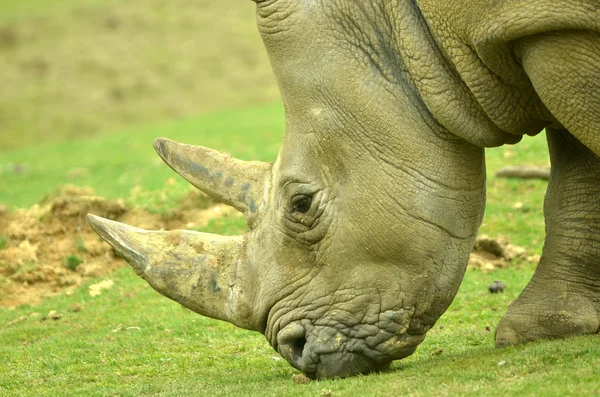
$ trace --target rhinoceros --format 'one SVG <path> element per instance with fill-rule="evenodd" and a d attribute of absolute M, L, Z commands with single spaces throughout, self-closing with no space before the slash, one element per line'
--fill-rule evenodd
<path fill-rule="evenodd" d="M 394 360 L 411 355 L 454 298 L 465 270 L 485 207 L 485 148 L 517 143 L 524 136 L 546 131 L 551 161 L 551 174 L 544 208 L 547 234 L 540 263 L 530 283 L 509 309 L 495 330 L 496 345 L 503 346 L 544 338 L 554 338 L 599 332 L 600 308 L 600 0 L 474 0 L 468 1 L 406 0 L 256 0 L 257 23 L 279 85 L 286 113 L 286 132 L 275 163 L 245 162 L 218 151 L 159 138 L 153 145 L 166 163 L 197 188 L 244 213 L 249 229 L 243 236 L 227 237 L 189 231 L 147 231 L 90 215 L 89 223 L 155 290 L 200 314 L 260 332 L 290 364 L 312 378 L 342 377 L 384 369 Z"/>

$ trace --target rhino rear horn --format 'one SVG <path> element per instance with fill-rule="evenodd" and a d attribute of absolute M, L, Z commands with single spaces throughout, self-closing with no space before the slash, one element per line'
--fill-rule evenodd
<path fill-rule="evenodd" d="M 229 237 L 190 231 L 149 231 L 88 214 L 87 219 L 91 227 L 107 242 L 132 266 L 136 273 L 144 279 L 157 291 L 163 295 L 202 315 L 226 321 L 245 329 L 257 330 L 261 329 L 254 319 L 251 307 L 252 297 L 240 286 L 244 284 L 239 262 L 243 259 L 244 238 L 240 236 Z"/>
<path fill-rule="evenodd" d="M 262 201 L 267 181 L 272 167 L 271 163 L 239 160 L 226 153 L 208 148 L 183 144 L 164 138 L 157 138 L 154 142 L 154 147 L 162 159 L 175 171 L 197 188 L 209 195 L 243 212 L 250 224 L 256 214 Z"/>

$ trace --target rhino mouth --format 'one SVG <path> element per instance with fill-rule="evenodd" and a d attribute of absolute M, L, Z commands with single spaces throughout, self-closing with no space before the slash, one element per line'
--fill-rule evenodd
<path fill-rule="evenodd" d="M 350 326 L 340 324 L 330 325 L 323 325 L 321 321 L 299 320 L 289 322 L 272 337 L 271 345 L 291 365 L 312 379 L 340 378 L 380 371 L 387 369 L 392 361 L 411 355 L 425 338 L 425 334 L 414 335 L 407 333 L 408 323 L 406 318 L 406 324 L 399 329 L 389 329 L 394 327 L 389 324 L 357 324 Z"/>

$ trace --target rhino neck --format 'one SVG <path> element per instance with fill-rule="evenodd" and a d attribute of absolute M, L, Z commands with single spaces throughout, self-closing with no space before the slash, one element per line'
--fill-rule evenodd
<path fill-rule="evenodd" d="M 402 59 L 410 79 L 423 102 L 436 120 L 452 133 L 478 146 L 489 147 L 518 142 L 524 134 L 535 135 L 554 120 L 536 94 L 529 80 L 511 54 L 511 49 L 505 46 L 499 53 L 504 61 L 498 64 L 498 70 L 492 70 L 481 58 L 474 48 L 473 39 L 462 33 L 469 31 L 468 10 L 471 6 L 460 2 L 461 12 L 439 8 L 457 8 L 456 2 L 444 2 L 425 0 L 405 0 L 399 2 L 395 20 L 397 24 L 396 47 Z M 498 75 L 500 69 L 510 79 Z"/>
<path fill-rule="evenodd" d="M 514 114 L 516 110 L 506 108 L 523 102 L 518 100 L 512 101 L 505 99 L 521 94 L 510 87 L 503 90 L 498 84 L 490 86 L 490 80 L 494 80 L 495 75 L 479 65 L 474 58 L 464 65 L 452 61 L 464 52 L 470 55 L 469 46 L 459 39 L 448 39 L 434 18 L 430 19 L 420 8 L 422 1 L 414 0 L 400 0 L 392 2 L 383 0 L 366 1 L 358 0 L 335 0 L 325 8 L 330 28 L 327 34 L 352 49 L 352 56 L 360 63 L 367 61 L 382 80 L 402 91 L 401 96 L 409 99 L 422 117 L 431 119 L 431 123 L 441 125 L 448 133 L 481 147 L 489 147 L 518 142 L 523 133 L 537 133 L 546 123 L 538 123 L 520 119 L 516 121 L 505 116 Z M 404 102 L 400 99 L 396 105 L 404 110 Z M 468 75 L 474 68 L 482 73 Z M 484 86 L 478 86 L 479 81 L 485 81 Z M 497 103 L 496 97 L 507 103 Z"/>

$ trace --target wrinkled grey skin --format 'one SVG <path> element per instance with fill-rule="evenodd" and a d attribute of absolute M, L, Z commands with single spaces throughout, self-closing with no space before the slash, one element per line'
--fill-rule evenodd
<path fill-rule="evenodd" d="M 257 0 L 257 22 L 278 81 L 286 111 L 286 134 L 275 164 L 244 163 L 219 152 L 158 139 L 154 146 L 169 165 L 197 187 L 245 212 L 250 229 L 244 236 L 229 238 L 191 232 L 148 232 L 92 216 L 89 223 L 158 291 L 202 314 L 264 333 L 268 341 L 289 363 L 313 378 L 343 377 L 385 368 L 391 361 L 410 355 L 456 295 L 483 214 L 485 199 L 484 148 L 518 142 L 524 134 L 535 135 L 546 127 L 553 169 L 545 206 L 547 237 L 541 262 L 529 286 L 511 307 L 495 333 L 498 346 L 537 339 L 598 332 L 600 319 L 600 1 L 512 0 L 443 1 L 439 0 Z"/>

